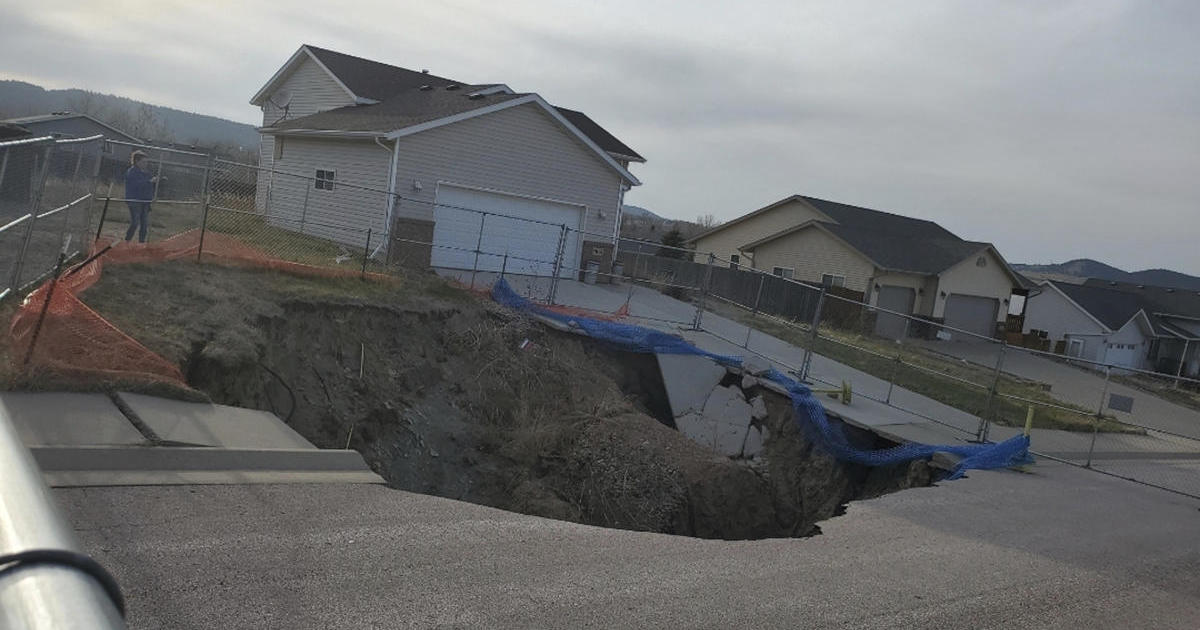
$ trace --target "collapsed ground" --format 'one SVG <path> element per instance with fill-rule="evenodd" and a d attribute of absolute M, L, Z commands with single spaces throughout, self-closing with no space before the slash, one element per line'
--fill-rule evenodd
<path fill-rule="evenodd" d="M 838 514 L 847 501 L 930 483 L 927 463 L 873 469 L 841 463 L 815 449 L 793 422 L 789 401 L 771 392 L 763 392 L 769 408 L 768 439 L 762 457 L 739 461 L 714 454 L 667 426 L 671 421 L 654 356 L 619 352 L 574 335 L 557 332 L 426 274 L 403 275 L 397 284 L 301 278 L 282 273 L 179 261 L 146 265 L 109 265 L 100 282 L 80 297 L 119 328 L 180 367 L 190 386 L 215 402 L 271 410 L 320 448 L 354 448 L 394 487 L 548 517 L 604 526 L 715 538 L 739 539 L 807 535 L 820 531 L 815 523 Z M 856 432 L 851 437 L 867 448 L 889 446 L 870 433 Z M 74 383 L 78 387 L 104 387 L 104 383 Z"/>

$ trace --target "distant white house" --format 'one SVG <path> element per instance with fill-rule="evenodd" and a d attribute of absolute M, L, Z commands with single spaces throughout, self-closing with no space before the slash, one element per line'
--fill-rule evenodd
<path fill-rule="evenodd" d="M 250 100 L 263 111 L 260 165 L 266 168 L 259 177 L 256 205 L 262 213 L 308 223 L 304 231 L 349 243 L 359 243 L 367 229 L 393 236 L 393 255 L 434 267 L 472 268 L 481 225 L 485 255 L 478 257 L 478 268 L 550 275 L 564 225 L 569 227 L 563 276 L 593 260 L 606 272 L 614 257 L 624 192 L 641 182 L 629 171 L 629 164 L 646 160 L 583 113 L 550 105 L 536 93 L 518 93 L 501 83 L 472 84 L 305 45 L 284 64 Z M 393 193 L 379 194 L 356 186 Z M 499 254 L 509 253 L 507 264 Z"/>
<path fill-rule="evenodd" d="M 1107 365 L 1140 369 L 1154 369 L 1160 331 L 1156 329 L 1155 318 L 1137 295 L 1105 287 L 1086 286 L 1054 281 L 1044 281 L 1028 299 L 1025 318 L 1025 332 L 1042 335 L 1054 343 L 1062 342 L 1062 350 L 1065 355 Z"/>

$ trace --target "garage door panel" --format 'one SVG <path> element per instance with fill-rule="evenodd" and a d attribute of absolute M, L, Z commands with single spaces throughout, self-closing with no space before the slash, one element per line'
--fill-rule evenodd
<path fill-rule="evenodd" d="M 434 211 L 434 246 L 431 259 L 434 267 L 470 269 L 477 265 L 478 270 L 497 271 L 504 270 L 515 274 L 552 275 L 563 225 L 578 231 L 582 217 L 582 207 L 494 192 L 439 185 Z M 572 231 L 566 244 L 561 276 L 570 277 L 578 256 L 578 234 Z M 480 253 L 477 257 L 475 252 L 477 245 Z"/>
<path fill-rule="evenodd" d="M 915 290 L 909 287 L 884 285 L 880 288 L 876 301 L 876 307 L 899 313 L 912 313 L 915 302 Z M 908 329 L 908 319 L 891 313 L 879 312 L 876 316 L 876 322 L 875 331 L 877 335 L 889 339 L 900 339 L 906 336 Z"/>
<path fill-rule="evenodd" d="M 995 298 L 960 294 L 952 294 L 947 297 L 943 321 L 947 327 L 966 331 L 989 338 L 994 337 L 999 310 L 999 300 Z M 952 335 L 956 332 L 950 331 Z"/>
<path fill-rule="evenodd" d="M 557 247 L 561 234 L 561 227 L 488 214 L 485 224 L 484 240 L 480 249 L 493 255 L 489 262 L 503 266 L 507 273 L 546 276 L 552 274 L 557 253 Z M 566 260 L 563 264 L 570 264 L 571 260 Z M 481 269 L 485 267 L 481 259 Z M 568 247 L 567 251 L 574 251 Z"/>

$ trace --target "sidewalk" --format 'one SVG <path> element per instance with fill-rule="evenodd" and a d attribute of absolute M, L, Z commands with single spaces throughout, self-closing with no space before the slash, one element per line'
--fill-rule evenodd
<path fill-rule="evenodd" d="M 591 285 L 570 280 L 559 281 L 555 303 L 613 313 L 629 302 L 629 321 L 684 337 L 699 347 L 715 353 L 738 356 L 786 371 L 797 372 L 804 361 L 804 350 L 775 337 L 707 311 L 702 314 L 701 331 L 691 330 L 696 307 L 643 286 L 601 284 Z M 826 405 L 828 411 L 889 438 L 931 444 L 961 444 L 975 439 L 980 425 L 979 417 L 908 390 L 889 386 L 887 381 L 814 353 L 808 376 L 813 383 L 835 387 L 845 380 L 853 385 L 853 404 L 846 408 L 831 399 Z M 1092 467 L 1200 496 L 1200 442 L 1152 430 L 1144 434 L 1097 433 L 1093 449 L 1093 433 L 1033 428 L 1030 439 L 1035 453 L 1082 465 L 1091 457 Z M 1018 434 L 1022 429 L 992 424 L 987 438 L 998 442 Z M 508 278 L 513 287 L 529 288 L 518 278 Z M 495 279 L 480 276 L 476 282 L 489 283 Z M 1139 401 L 1151 396 L 1139 391 Z"/>

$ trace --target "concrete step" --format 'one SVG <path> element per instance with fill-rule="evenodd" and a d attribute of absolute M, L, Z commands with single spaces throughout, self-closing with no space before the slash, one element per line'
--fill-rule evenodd
<path fill-rule="evenodd" d="M 371 471 L 358 452 L 350 450 L 288 449 L 237 449 L 200 447 L 34 446 L 31 450 L 48 484 L 54 487 L 76 487 L 142 485 L 226 485 L 297 483 L 384 483 L 383 479 Z"/>

